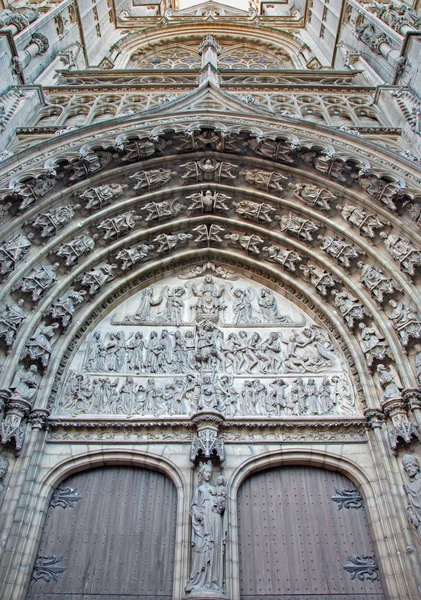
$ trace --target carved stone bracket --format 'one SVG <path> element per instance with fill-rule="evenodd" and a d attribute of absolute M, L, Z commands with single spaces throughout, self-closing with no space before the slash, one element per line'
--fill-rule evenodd
<path fill-rule="evenodd" d="M 218 436 L 220 427 L 224 421 L 224 416 L 217 411 L 209 410 L 196 412 L 191 418 L 192 425 L 196 427 L 197 433 L 192 442 L 191 449 L 190 459 L 194 466 L 198 457 L 208 459 L 215 455 L 218 459 L 222 465 L 225 459 L 224 450 L 224 441 Z"/>
<path fill-rule="evenodd" d="M 365 416 L 367 420 L 368 426 L 372 429 L 381 428 L 385 419 L 383 412 L 377 408 L 368 408 L 363 411 Z"/>
<path fill-rule="evenodd" d="M 3 421 L 0 426 L 0 444 L 4 446 L 9 444 L 14 441 L 15 445 L 15 452 L 16 456 L 19 456 L 23 445 L 25 433 L 25 429 L 22 423 L 23 419 L 28 415 L 31 407 L 30 403 L 22 398 L 11 396 L 8 402 L 8 407 Z"/>
<path fill-rule="evenodd" d="M 404 399 L 401 397 L 396 398 L 391 398 L 384 402 L 383 407 L 384 413 L 387 419 L 391 422 L 391 426 L 387 427 L 389 441 L 392 452 L 392 454 L 396 455 L 398 446 L 401 444 L 409 444 L 414 438 L 421 441 L 421 435 L 417 425 L 411 422 L 408 418 L 407 412 Z"/>

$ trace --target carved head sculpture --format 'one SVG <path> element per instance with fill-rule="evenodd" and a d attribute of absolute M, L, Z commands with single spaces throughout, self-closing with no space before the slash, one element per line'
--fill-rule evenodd
<path fill-rule="evenodd" d="M 411 479 L 415 477 L 420 472 L 420 468 L 418 460 L 415 456 L 409 454 L 405 454 L 402 460 L 402 464 L 406 473 Z"/>
<path fill-rule="evenodd" d="M 9 461 L 7 458 L 1 457 L 0 458 L 0 481 L 1 483 L 4 479 L 7 473 L 9 466 Z"/>
<path fill-rule="evenodd" d="M 224 476 L 220 475 L 221 476 L 218 476 L 216 480 L 216 484 L 219 486 L 226 486 L 226 478 Z"/>
<path fill-rule="evenodd" d="M 205 463 L 200 462 L 199 464 L 199 468 L 198 477 L 200 483 L 205 482 L 203 481 L 208 482 L 211 480 L 212 476 L 212 462 L 208 461 Z"/>

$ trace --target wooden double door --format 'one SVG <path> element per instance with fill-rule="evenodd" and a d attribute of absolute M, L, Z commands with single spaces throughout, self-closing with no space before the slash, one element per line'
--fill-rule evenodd
<path fill-rule="evenodd" d="M 76 474 L 62 483 L 54 493 L 49 507 L 29 590 L 27 600 L 169 600 L 173 593 L 173 587 L 177 501 L 175 487 L 165 475 L 147 469 L 124 466 L 111 466 L 92 469 Z M 384 600 L 379 571 L 362 498 L 351 482 L 339 473 L 305 466 L 289 466 L 262 471 L 252 475 L 240 487 L 238 501 L 240 580 L 240 600 Z"/>
<path fill-rule="evenodd" d="M 169 479 L 160 473 L 147 469 L 124 466 L 112 466 L 81 472 L 71 477 L 61 484 L 53 495 L 47 516 L 28 594 L 28 600 L 167 600 L 172 597 L 177 499 L 175 487 Z"/>
<path fill-rule="evenodd" d="M 322 469 L 303 466 L 286 466 L 263 471 L 252 475 L 240 487 L 238 501 L 240 576 L 241 600 L 384 600 L 384 596 L 377 561 L 372 543 L 363 500 L 352 482 L 341 474 Z"/>

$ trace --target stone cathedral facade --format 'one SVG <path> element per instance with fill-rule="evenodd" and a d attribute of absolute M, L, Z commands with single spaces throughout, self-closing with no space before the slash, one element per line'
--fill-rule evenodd
<path fill-rule="evenodd" d="M 25 4 L 0 0 L 0 413 L 0 596 L 1 600 L 410 600 L 421 596 L 421 13 L 418 0 L 392 3 L 367 0 L 254 0 L 243 10 L 210 0 L 185 9 L 169 0 L 35 0 Z"/>

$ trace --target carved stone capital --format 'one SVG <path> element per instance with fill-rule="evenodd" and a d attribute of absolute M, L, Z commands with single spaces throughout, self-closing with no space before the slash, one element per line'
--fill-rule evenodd
<path fill-rule="evenodd" d="M 34 33 L 31 37 L 31 43 L 35 43 L 38 47 L 38 54 L 44 54 L 49 48 L 49 42 L 46 36 L 42 34 L 37 32 L 38 33 Z"/>
<path fill-rule="evenodd" d="M 406 410 L 404 399 L 400 397 L 395 398 L 391 398 L 382 403 L 384 415 L 388 417 L 392 418 L 399 414 L 407 415 Z"/>
<path fill-rule="evenodd" d="M 368 408 L 363 411 L 367 421 L 369 427 L 374 430 L 376 428 L 381 428 L 385 419 L 383 412 L 379 409 L 373 408 Z"/>
<path fill-rule="evenodd" d="M 7 414 L 11 414 L 16 415 L 22 418 L 26 417 L 29 413 L 31 409 L 31 403 L 24 399 L 16 396 L 11 396 L 8 406 Z"/>
<path fill-rule="evenodd" d="M 413 411 L 418 409 L 421 410 L 421 388 L 405 388 L 402 392 L 403 399 L 410 410 Z"/>
<path fill-rule="evenodd" d="M 35 409 L 29 416 L 29 420 L 32 424 L 32 429 L 47 429 L 47 421 L 50 411 L 46 409 Z"/>

